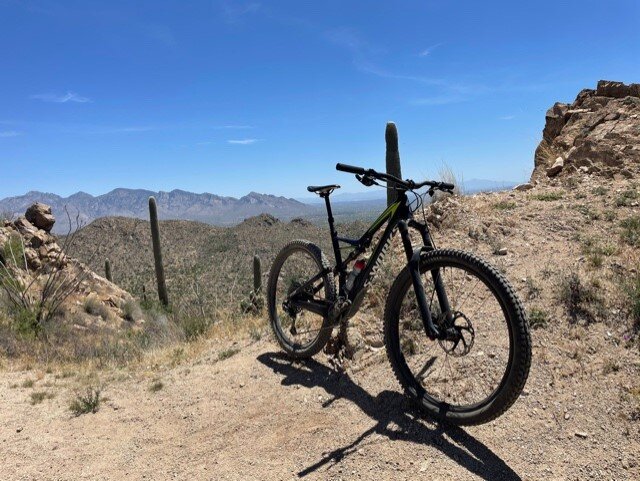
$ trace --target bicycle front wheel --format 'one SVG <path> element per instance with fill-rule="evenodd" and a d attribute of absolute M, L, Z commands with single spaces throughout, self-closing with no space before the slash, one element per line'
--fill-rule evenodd
<path fill-rule="evenodd" d="M 482 424 L 491 421 L 502 414 L 516 401 L 526 382 L 531 362 L 531 350 L 529 330 L 524 310 L 512 287 L 498 271 L 476 256 L 460 251 L 446 249 L 427 252 L 421 256 L 420 270 L 427 300 L 430 304 L 433 321 L 439 328 L 454 327 L 456 334 L 455 338 L 447 341 L 431 341 L 426 335 L 416 299 L 408 266 L 399 274 L 390 291 L 385 310 L 385 339 L 387 353 L 395 374 L 407 394 L 418 402 L 422 409 L 436 418 L 460 425 Z M 450 307 L 450 319 L 441 307 L 435 287 L 435 280 L 439 277 L 442 281 Z"/>

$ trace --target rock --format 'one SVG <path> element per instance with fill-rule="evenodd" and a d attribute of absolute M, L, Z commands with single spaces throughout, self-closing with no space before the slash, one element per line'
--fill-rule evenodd
<path fill-rule="evenodd" d="M 554 163 L 551 167 L 546 170 L 547 176 L 552 177 L 556 175 L 563 169 L 564 165 L 564 161 L 562 157 L 560 156 L 561 157 L 557 157 Z"/>
<path fill-rule="evenodd" d="M 37 228 L 31 224 L 30 220 L 27 220 L 25 216 L 19 216 L 13 223 L 14 227 L 18 230 L 19 233 L 23 234 L 31 234 L 31 235 L 37 231 Z"/>
<path fill-rule="evenodd" d="M 618 178 L 636 178 L 640 176 L 640 84 L 625 85 L 623 82 L 599 81 L 596 89 L 586 89 L 580 92 L 572 104 L 556 103 L 546 112 L 546 122 L 543 131 L 543 138 L 536 150 L 534 159 L 535 165 L 530 181 L 548 181 L 548 177 L 567 177 L 578 174 L 588 173 L 613 179 Z M 557 160 L 560 156 L 563 160 L 562 166 Z M 589 170 L 581 169 L 583 165 Z"/>
<path fill-rule="evenodd" d="M 506 247 L 504 247 L 497 249 L 495 252 L 496 255 L 500 255 L 503 256 L 508 254 L 508 251 Z"/>
<path fill-rule="evenodd" d="M 578 431 L 580 432 L 575 432 L 575 436 L 580 438 L 585 439 L 588 437 L 588 433 Z"/>
<path fill-rule="evenodd" d="M 37 230 L 34 234 L 30 241 L 31 248 L 32 247 L 37 249 L 50 241 L 49 235 L 45 232 L 41 230 Z"/>
<path fill-rule="evenodd" d="M 527 191 L 533 189 L 533 184 L 529 183 L 523 183 L 525 184 L 520 184 L 515 186 L 513 189 L 513 190 L 518 191 Z"/>
<path fill-rule="evenodd" d="M 50 232 L 55 222 L 55 218 L 52 213 L 50 206 L 37 202 L 28 208 L 25 214 L 26 219 L 39 229 L 43 229 L 46 233 Z"/>
<path fill-rule="evenodd" d="M 597 84 L 595 95 L 605 97 L 622 98 L 630 96 L 640 97 L 640 84 L 634 84 L 626 85 L 622 82 L 601 80 Z"/>

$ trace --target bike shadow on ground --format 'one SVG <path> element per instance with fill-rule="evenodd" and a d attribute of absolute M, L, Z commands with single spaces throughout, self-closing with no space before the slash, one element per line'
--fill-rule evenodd
<path fill-rule="evenodd" d="M 345 373 L 337 371 L 312 359 L 293 362 L 280 353 L 263 353 L 257 359 L 263 364 L 284 377 L 281 382 L 285 386 L 297 385 L 309 388 L 320 387 L 333 397 L 324 403 L 322 407 L 327 407 L 338 399 L 346 399 L 358 406 L 363 412 L 376 422 L 374 426 L 364 432 L 349 444 L 338 448 L 326 454 L 317 462 L 299 472 L 298 476 L 303 477 L 330 463 L 337 463 L 356 451 L 358 446 L 370 436 L 376 434 L 391 439 L 433 446 L 478 477 L 487 480 L 499 479 L 509 481 L 522 479 L 506 463 L 485 445 L 460 428 L 432 421 L 419 415 L 406 397 L 398 392 L 386 390 L 374 396 L 357 384 Z"/>

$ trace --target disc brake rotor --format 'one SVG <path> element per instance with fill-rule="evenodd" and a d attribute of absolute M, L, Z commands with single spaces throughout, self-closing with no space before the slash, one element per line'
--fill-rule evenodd
<path fill-rule="evenodd" d="M 475 337 L 475 332 L 470 320 L 460 311 L 454 312 L 453 325 L 446 330 L 451 334 L 447 339 L 442 340 L 438 340 L 439 345 L 446 353 L 454 357 L 461 357 L 467 355 L 471 350 L 473 346 Z"/>

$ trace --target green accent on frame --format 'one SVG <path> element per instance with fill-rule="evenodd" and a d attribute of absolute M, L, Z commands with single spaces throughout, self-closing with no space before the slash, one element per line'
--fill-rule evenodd
<path fill-rule="evenodd" d="M 399 201 L 388 206 L 386 210 L 375 220 L 371 227 L 367 230 L 367 234 L 373 235 L 380 227 L 381 225 L 393 216 L 399 206 L 401 202 Z"/>

